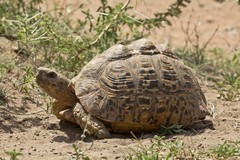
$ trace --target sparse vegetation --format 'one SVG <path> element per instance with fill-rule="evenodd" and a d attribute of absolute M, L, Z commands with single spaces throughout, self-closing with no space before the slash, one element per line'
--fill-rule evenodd
<path fill-rule="evenodd" d="M 23 154 L 19 152 L 14 149 L 15 150 L 5 152 L 9 157 L 9 159 L 5 159 L 0 157 L 0 160 L 19 160 L 19 156 L 20 156 Z"/>
<path fill-rule="evenodd" d="M 203 159 L 219 159 L 237 158 L 240 154 L 240 149 L 239 142 L 236 142 L 226 141 L 222 144 L 218 145 L 217 147 L 206 150 L 201 149 L 193 148 L 190 146 L 185 145 L 183 141 L 178 139 L 174 140 L 167 140 L 163 137 L 157 136 L 151 141 L 153 141 L 151 146 L 145 146 L 141 144 L 140 140 L 136 140 L 140 143 L 139 145 L 139 149 L 131 149 L 132 151 L 129 155 L 124 158 L 127 160 L 157 160 L 162 159 L 166 160 L 175 159 L 188 159 L 192 160 Z"/>
<path fill-rule="evenodd" d="M 182 125 L 173 124 L 175 125 L 167 126 L 161 126 L 161 127 L 157 133 L 161 136 L 173 135 L 179 133 L 184 132 L 184 128 L 183 130 Z"/>
<path fill-rule="evenodd" d="M 7 74 L 10 73 L 14 66 L 15 62 L 13 60 L 12 62 L 0 64 L 0 105 L 6 104 L 4 103 L 7 102 L 7 97 L 8 87 L 3 83 L 5 83 L 4 81 L 6 77 Z"/>
<path fill-rule="evenodd" d="M 21 88 L 20 89 L 21 91 L 25 91 L 26 93 L 30 95 L 30 91 L 28 91 L 36 86 L 34 86 L 35 84 L 35 76 L 33 68 L 31 65 L 23 65 L 21 69 L 23 72 L 24 73 L 22 77 L 22 83 L 20 84 Z"/>
<path fill-rule="evenodd" d="M 192 67 L 198 67 L 206 64 L 207 59 L 206 56 L 206 49 L 209 44 L 217 32 L 219 28 L 218 26 L 209 38 L 205 43 L 201 45 L 200 42 L 201 37 L 199 32 L 198 29 L 199 25 L 198 23 L 200 22 L 196 22 L 191 28 L 191 24 L 192 18 L 190 13 L 190 15 L 187 23 L 185 27 L 183 24 L 181 26 L 182 30 L 185 35 L 185 46 L 176 50 L 176 54 L 181 58 L 185 60 L 187 64 L 191 66 Z"/>
<path fill-rule="evenodd" d="M 75 152 L 74 156 L 75 154 L 75 160 L 90 160 L 90 158 L 84 154 L 82 150 L 80 150 L 78 146 L 75 144 L 72 145 L 72 146 Z"/>
<path fill-rule="evenodd" d="M 201 50 L 200 55 L 199 53 L 200 56 L 195 55 L 196 52 L 188 49 L 177 49 L 176 52 L 188 65 L 195 69 L 195 70 L 200 76 L 198 77 L 206 77 L 208 78 L 215 83 L 219 94 L 219 98 L 229 101 L 235 101 L 233 100 L 239 99 L 240 79 L 240 67 L 239 69 L 240 63 L 240 53 L 234 53 L 234 56 L 231 58 L 224 57 L 221 49 L 217 48 L 214 49 L 208 52 L 210 52 L 214 53 L 214 54 L 212 58 L 206 58 L 207 51 L 205 49 Z"/>
<path fill-rule="evenodd" d="M 163 137 L 159 136 L 155 136 L 152 141 L 152 145 L 150 146 L 146 146 L 142 144 L 140 140 L 136 139 L 137 140 L 139 144 L 139 148 L 137 149 L 130 148 L 132 152 L 128 152 L 130 153 L 123 158 L 126 160 L 157 160 L 162 159 L 166 160 L 175 159 L 189 159 L 193 160 L 202 159 L 208 158 L 206 159 L 219 159 L 219 160 L 223 159 L 236 158 L 240 156 L 240 142 L 226 141 L 222 144 L 220 144 L 216 147 L 205 150 L 201 149 L 193 148 L 189 146 L 185 145 L 183 141 L 178 139 L 172 140 L 168 140 Z M 73 156 L 75 160 L 90 160 L 90 158 L 75 144 L 72 145 L 74 152 Z M 10 156 L 9 160 L 18 160 L 18 157 L 22 155 L 23 154 L 15 150 L 14 150 L 6 152 L 6 154 Z M 8 159 L 1 158 L 0 156 L 0 160 L 6 160 Z"/>
<path fill-rule="evenodd" d="M 240 54 L 238 50 L 232 58 L 227 58 L 223 56 L 223 52 L 221 48 L 215 48 L 209 51 L 205 50 L 218 31 L 220 27 L 217 27 L 207 41 L 200 45 L 200 41 L 201 37 L 198 28 L 198 23 L 195 23 L 192 28 L 190 23 L 192 18 L 190 14 L 187 24 L 181 26 L 182 30 L 185 35 L 185 47 L 176 49 L 175 52 L 181 59 L 183 59 L 186 64 L 194 68 L 195 72 L 199 74 L 199 77 L 209 77 L 215 83 L 219 93 L 219 98 L 230 101 L 236 100 L 238 98 L 240 86 L 240 70 L 239 66 L 240 62 Z M 209 57 L 210 53 L 213 53 L 213 57 Z"/>
<path fill-rule="evenodd" d="M 10 35 L 16 35 L 15 37 L 19 42 L 19 49 L 27 51 L 29 57 L 35 66 L 36 61 L 43 61 L 45 64 L 63 69 L 69 71 L 77 71 L 97 54 L 101 53 L 112 45 L 120 42 L 125 43 L 142 37 L 148 34 L 153 28 L 162 26 L 163 22 L 169 26 L 171 23 L 169 17 L 178 16 L 181 12 L 181 8 L 186 6 L 191 0 L 179 0 L 172 4 L 165 13 L 156 13 L 153 18 L 140 19 L 135 17 L 135 15 L 131 15 L 127 12 L 132 9 L 128 1 L 124 4 L 120 3 L 113 7 L 108 5 L 107 0 L 101 0 L 101 6 L 96 10 L 99 14 L 97 17 L 92 15 L 90 11 L 84 9 L 84 4 L 79 4 L 78 9 L 80 9 L 85 16 L 84 20 L 78 19 L 75 28 L 64 16 L 54 17 L 47 13 L 44 13 L 37 9 L 37 5 L 41 3 L 41 1 L 35 0 L 31 0 L 29 4 L 22 1 L 12 3 L 8 1 L 3 2 L 4 7 L 3 12 L 6 7 L 10 10 L 14 10 L 13 14 L 2 15 L 3 19 L 1 20 L 2 26 L 0 26 L 1 35 L 8 35 L 9 30 L 5 28 L 11 28 L 13 29 Z M 121 32 L 123 26 L 126 32 Z"/>
<path fill-rule="evenodd" d="M 240 53 L 235 53 L 233 57 L 229 59 L 225 58 L 226 59 L 219 59 L 219 60 L 216 65 L 220 69 L 218 72 L 218 73 L 222 78 L 220 81 L 216 82 L 217 86 L 219 89 L 219 91 L 220 97 L 226 100 L 234 100 L 238 97 L 239 93 L 240 85 L 240 72 L 239 68 L 240 64 Z"/>
<path fill-rule="evenodd" d="M 209 150 L 211 157 L 215 158 L 216 159 L 227 159 L 231 157 L 235 157 L 236 158 L 240 156 L 240 141 L 236 142 L 230 141 L 226 141 L 222 144 L 221 144 L 214 148 Z"/>

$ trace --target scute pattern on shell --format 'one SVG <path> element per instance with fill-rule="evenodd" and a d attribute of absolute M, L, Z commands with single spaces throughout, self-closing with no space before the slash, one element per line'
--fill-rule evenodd
<path fill-rule="evenodd" d="M 81 104 L 86 111 L 92 115 L 109 124 L 112 129 L 121 132 L 125 132 L 136 129 L 138 131 L 149 131 L 157 129 L 162 125 L 178 124 L 187 125 L 199 119 L 204 119 L 207 113 L 206 107 L 207 103 L 203 93 L 192 71 L 186 66 L 171 52 L 158 47 L 151 42 L 145 39 L 141 39 L 132 43 L 128 46 L 116 45 L 107 50 L 102 54 L 96 57 L 85 66 L 78 76 L 73 79 L 76 94 L 79 99 Z"/>

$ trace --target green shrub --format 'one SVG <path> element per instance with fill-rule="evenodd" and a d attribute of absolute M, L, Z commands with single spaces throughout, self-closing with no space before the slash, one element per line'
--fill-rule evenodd
<path fill-rule="evenodd" d="M 5 1 L 1 2 L 0 13 L 1 18 L 0 35 L 7 35 L 16 38 L 19 42 L 19 50 L 27 50 L 29 54 L 29 58 L 33 60 L 33 65 L 41 65 L 52 66 L 67 71 L 76 72 L 97 54 L 99 54 L 114 44 L 119 43 L 125 43 L 142 37 L 148 35 L 150 31 L 154 28 L 163 26 L 163 22 L 168 25 L 172 25 L 168 18 L 175 16 L 178 16 L 181 12 L 181 8 L 186 6 L 191 0 L 178 0 L 170 6 L 166 12 L 162 13 L 155 13 L 153 18 L 139 19 L 127 12 L 133 8 L 129 4 L 130 0 L 124 4 L 120 3 L 115 6 L 109 6 L 107 0 L 101 0 L 101 4 L 97 10 L 100 15 L 94 16 L 90 10 L 84 9 L 84 4 L 80 4 L 78 8 L 85 15 L 85 19 L 77 19 L 77 26 L 73 26 L 69 18 L 58 16 L 60 17 L 54 17 L 48 12 L 43 13 L 42 11 L 37 9 L 38 5 L 44 3 L 40 0 L 30 0 L 28 4 L 24 1 Z M 123 27 L 126 32 L 122 32 Z M 5 14 L 6 11 L 10 14 Z"/>

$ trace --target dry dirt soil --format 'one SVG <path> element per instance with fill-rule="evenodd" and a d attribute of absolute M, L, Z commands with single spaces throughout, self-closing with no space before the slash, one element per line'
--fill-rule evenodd
<path fill-rule="evenodd" d="M 124 135 L 114 134 L 111 139 L 98 140 L 88 137 L 86 142 L 80 141 L 81 129 L 77 126 L 67 122 L 61 122 L 52 115 L 44 111 L 47 105 L 43 96 L 42 92 L 37 86 L 32 90 L 29 91 L 29 95 L 20 91 L 19 88 L 12 84 L 19 85 L 18 80 L 21 79 L 24 73 L 19 69 L 22 64 L 20 56 L 13 52 L 14 43 L 2 37 L 0 39 L 0 63 L 19 61 L 0 84 L 7 87 L 7 103 L 0 105 L 0 157 L 9 157 L 3 152 L 15 149 L 24 154 L 18 158 L 25 160 L 49 160 L 54 159 L 61 160 L 70 159 L 75 157 L 72 144 L 76 144 L 82 151 L 92 159 L 122 159 L 122 155 L 126 155 L 130 152 L 130 148 L 138 147 L 138 142 L 130 135 Z M 227 1 L 221 4 L 208 0 L 196 0 L 184 9 L 181 17 L 172 19 L 173 26 L 154 30 L 149 38 L 156 42 L 168 44 L 173 48 L 183 47 L 185 44 L 186 35 L 181 28 L 185 28 L 189 21 L 190 31 L 197 25 L 199 37 L 199 44 L 204 45 L 218 27 L 217 32 L 206 49 L 216 47 L 222 48 L 225 52 L 225 56 L 230 55 L 234 50 L 238 49 L 240 40 L 240 7 L 232 0 Z M 167 138 L 178 138 L 183 140 L 188 145 L 192 147 L 202 147 L 206 148 L 213 147 L 227 140 L 240 140 L 240 101 L 229 102 L 218 99 L 218 94 L 210 82 L 204 81 L 200 81 L 202 87 L 208 101 L 210 108 L 214 109 L 214 116 L 206 118 L 213 122 L 214 129 L 197 130 L 196 132 L 191 131 L 186 134 L 177 135 Z M 164 10 L 171 1 L 155 0 L 150 0 L 146 1 L 133 1 L 134 9 L 140 12 L 146 16 L 151 16 L 153 12 Z M 145 145 L 150 144 L 154 134 L 150 133 L 143 135 L 141 142 Z M 97 5 L 91 1 L 87 1 L 89 7 L 95 9 Z M 74 0 L 68 2 L 74 4 Z M 116 1 L 110 2 L 114 5 Z"/>

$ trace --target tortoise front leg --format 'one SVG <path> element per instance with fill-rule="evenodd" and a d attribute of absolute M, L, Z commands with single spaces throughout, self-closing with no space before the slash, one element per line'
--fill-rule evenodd
<path fill-rule="evenodd" d="M 96 138 L 101 139 L 105 138 L 109 138 L 111 136 L 109 132 L 102 122 L 98 120 L 98 119 L 94 117 L 89 115 L 83 108 L 79 103 L 77 103 L 73 110 L 73 114 L 76 121 L 84 131 L 85 128 L 87 134 L 92 135 Z"/>
<path fill-rule="evenodd" d="M 60 102 L 56 100 L 56 101 L 53 102 L 52 111 L 52 112 L 58 119 L 66 121 L 69 121 L 78 125 L 74 118 L 73 113 L 73 108 L 70 108 L 62 103 L 60 103 Z"/>
<path fill-rule="evenodd" d="M 69 121 L 75 124 L 79 125 L 76 121 L 73 114 L 73 109 L 71 108 L 69 109 L 67 109 L 60 112 L 59 115 L 62 115 L 60 116 L 64 117 L 64 119 L 65 121 Z"/>

